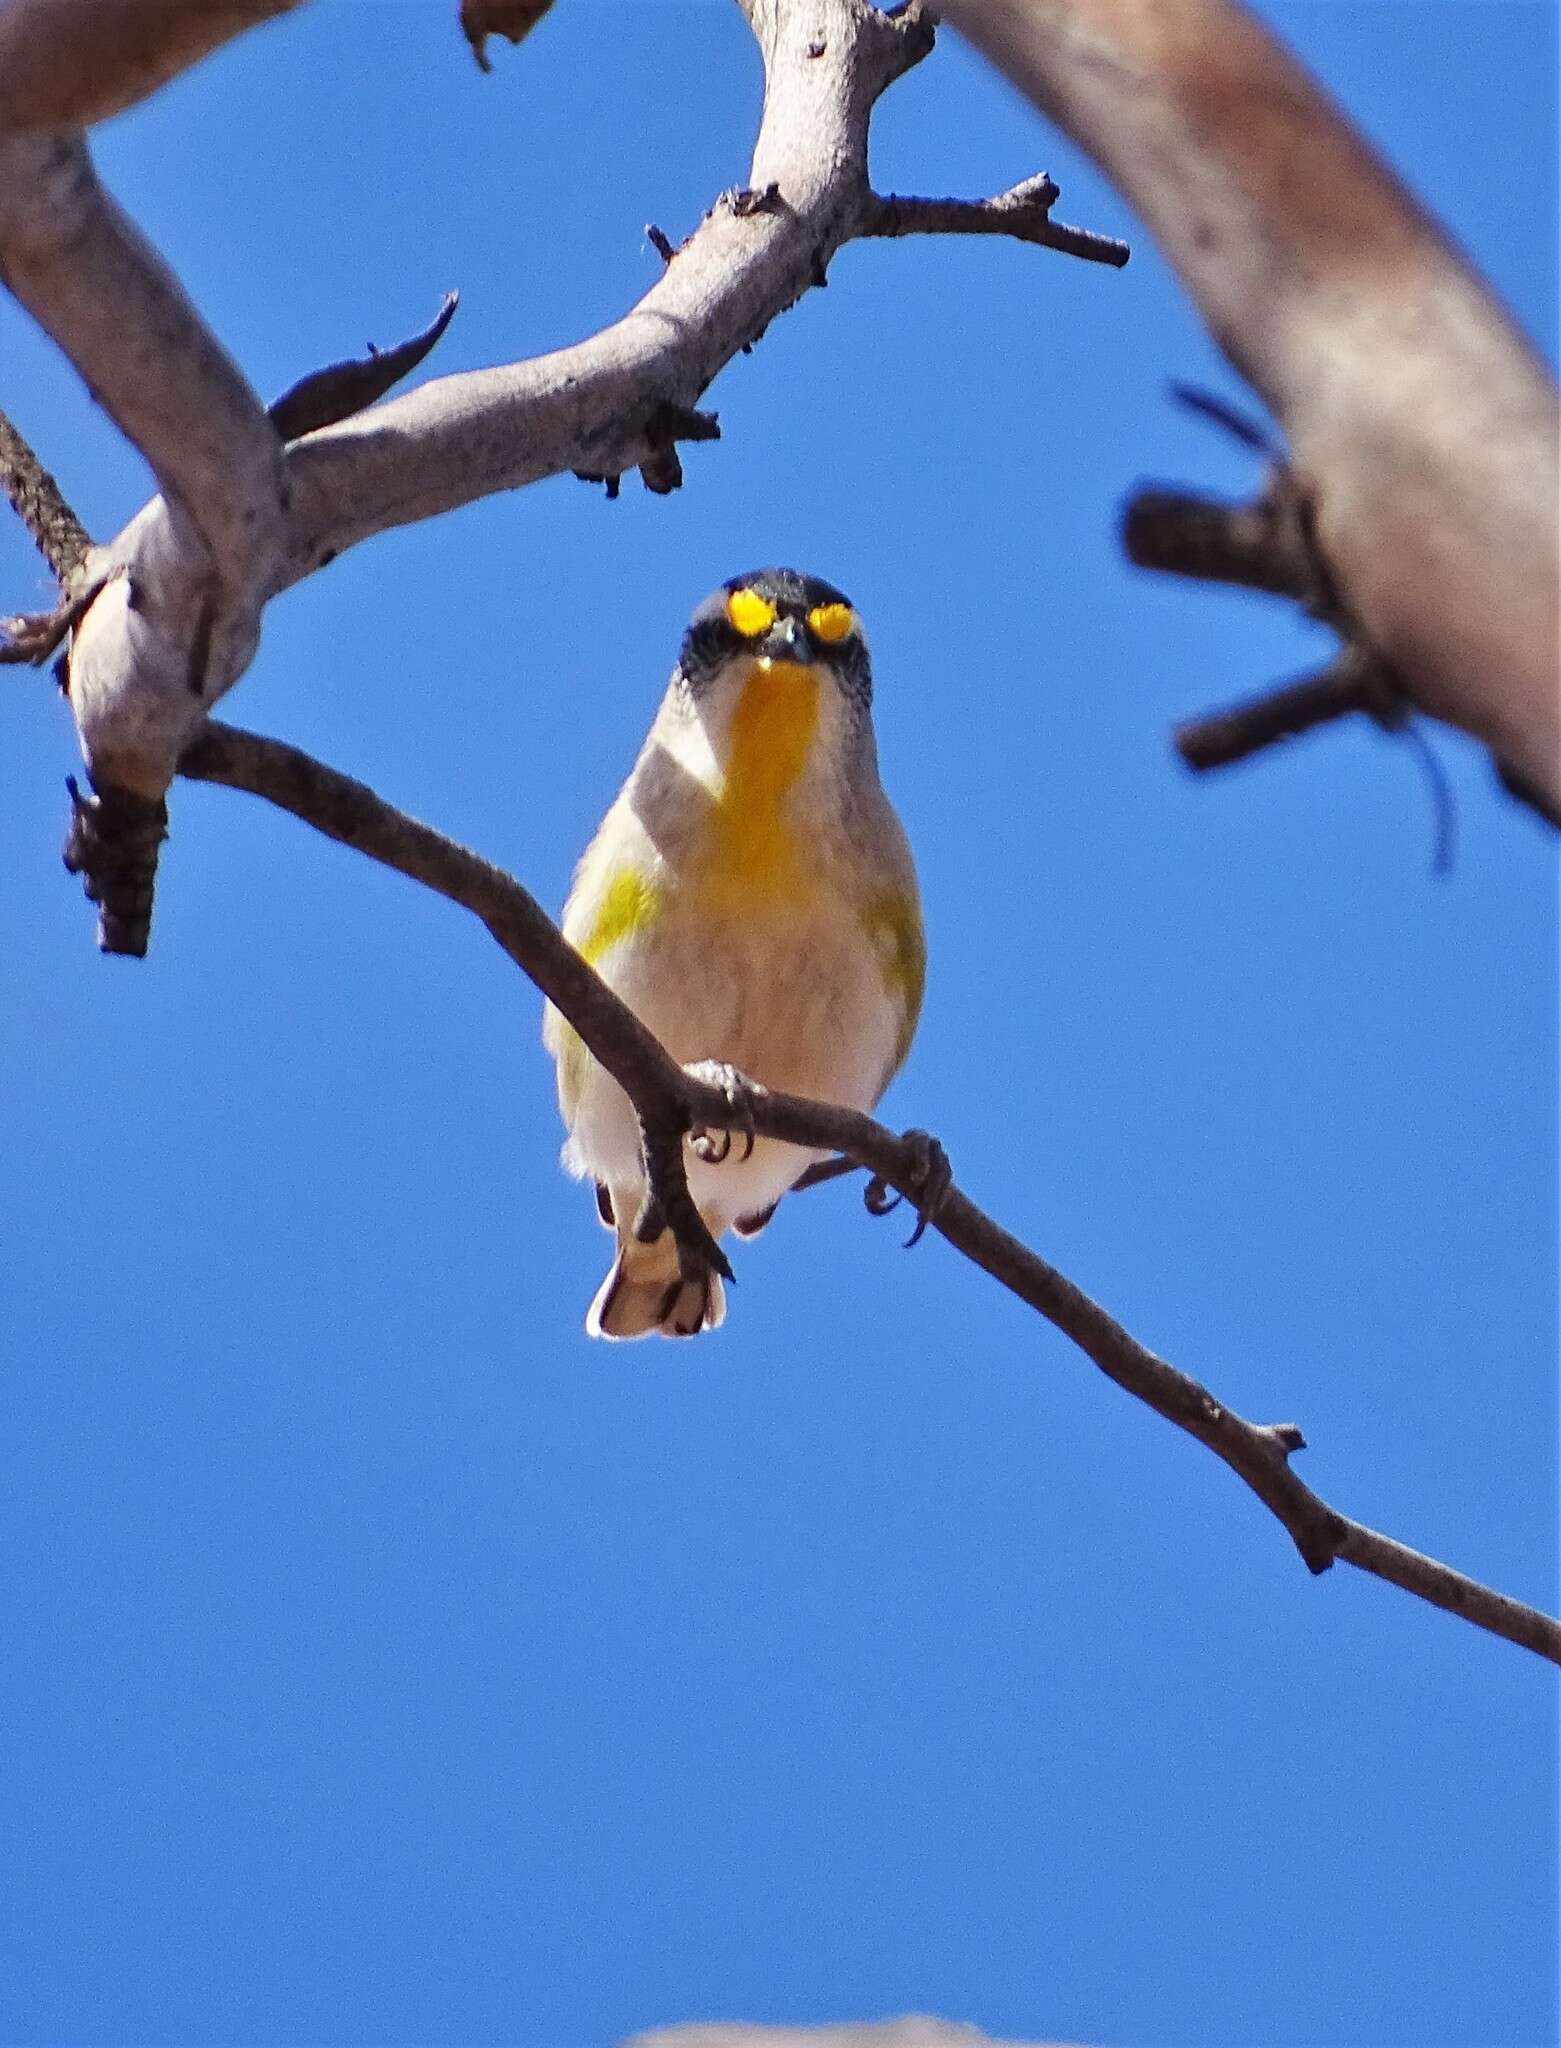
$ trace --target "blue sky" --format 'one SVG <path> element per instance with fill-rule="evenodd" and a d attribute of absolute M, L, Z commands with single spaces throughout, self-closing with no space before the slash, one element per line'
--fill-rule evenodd
<path fill-rule="evenodd" d="M 0 1879 L 0 2039 L 20 2044 L 469 2044 L 591 2048 L 674 2018 L 826 2019 L 930 2009 L 1004 2031 L 1144 2048 L 1533 2048 L 1555 2037 L 1555 1673 L 1343 1567 L 1316 1583 L 1241 1487 L 937 1240 L 910 1254 L 840 1186 L 799 1200 L 741 1260 L 727 1328 L 695 1346 L 593 1347 L 579 1329 L 606 1252 L 586 1198 L 564 1179 L 538 999 L 468 918 L 244 797 L 178 787 L 148 961 L 101 960 L 59 853 L 72 734 L 44 679 L 6 681 L 0 1025 L 4 1853 Z M 1178 717 L 1319 661 L 1325 641 L 1274 605 L 1133 574 L 1113 541 L 1120 498 L 1143 476 L 1246 489 L 1247 458 L 1164 397 L 1173 377 L 1239 395 L 1151 247 L 1077 156 L 949 38 L 879 109 L 873 161 L 881 188 L 982 194 L 1050 168 L 1067 217 L 1135 239 L 1121 276 L 996 241 L 860 245 L 711 392 L 724 428 L 669 501 L 557 480 L 362 547 L 280 602 L 228 715 L 311 749 L 508 866 L 550 904 L 634 755 L 693 603 L 727 573 L 787 560 L 845 586 L 873 636 L 883 771 L 919 854 L 932 955 L 923 1029 L 885 1114 L 938 1131 L 970 1193 L 1244 1413 L 1306 1428 L 1305 1476 L 1344 1508 L 1530 1601 L 1556 1600 L 1556 876 L 1554 848 L 1459 738 L 1432 736 L 1459 802 L 1457 866 L 1434 878 L 1424 781 L 1406 748 L 1346 729 L 1202 785 L 1177 770 L 1165 735 Z M 310 366 L 411 331 L 460 285 L 440 372 L 552 348 L 613 318 L 656 274 L 646 220 L 679 237 L 747 164 L 760 74 L 733 7 L 573 0 L 481 79 L 441 4 L 325 0 L 229 50 L 99 136 L 101 168 L 268 397 Z M 1379 4 L 1268 7 L 1555 354 L 1555 29 L 1539 5 Z M 146 474 L 10 303 L 0 307 L 0 397 L 103 535 L 143 499 Z M 45 576 L 17 527 L 0 521 L 4 608 L 44 601 Z"/>

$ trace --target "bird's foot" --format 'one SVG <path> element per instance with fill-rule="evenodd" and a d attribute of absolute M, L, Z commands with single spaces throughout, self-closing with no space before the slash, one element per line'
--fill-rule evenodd
<path fill-rule="evenodd" d="M 902 1142 L 913 1154 L 912 1170 L 907 1177 L 911 1183 L 911 1196 L 917 1213 L 917 1222 L 905 1245 L 909 1249 L 919 1241 L 930 1224 L 934 1223 L 952 1184 L 952 1172 L 946 1152 L 938 1140 L 925 1131 L 912 1130 L 903 1134 Z M 869 1182 L 864 1194 L 865 1205 L 874 1216 L 882 1216 L 897 1208 L 904 1197 L 876 1174 Z"/>
<path fill-rule="evenodd" d="M 767 1092 L 760 1084 L 749 1079 L 728 1063 L 712 1060 L 689 1063 L 683 1070 L 692 1078 L 720 1091 L 736 1119 L 745 1141 L 741 1157 L 745 1162 L 752 1154 L 756 1140 L 753 1112 L 753 1103 Z M 731 1128 L 717 1131 L 696 1127 L 690 1134 L 691 1149 L 703 1163 L 715 1165 L 723 1163 L 731 1153 L 733 1135 Z"/>

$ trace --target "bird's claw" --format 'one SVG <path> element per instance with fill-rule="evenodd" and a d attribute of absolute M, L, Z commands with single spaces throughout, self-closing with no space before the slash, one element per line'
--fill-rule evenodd
<path fill-rule="evenodd" d="M 707 1060 L 688 1064 L 684 1070 L 692 1078 L 720 1091 L 737 1120 L 737 1125 L 744 1137 L 743 1162 L 751 1157 L 757 1140 L 752 1104 L 767 1091 L 726 1062 Z M 733 1129 L 716 1131 L 697 1127 L 690 1135 L 691 1150 L 706 1164 L 723 1164 L 731 1154 Z"/>
<path fill-rule="evenodd" d="M 919 1242 L 929 1225 L 934 1223 L 952 1184 L 952 1172 L 947 1155 L 939 1141 L 925 1131 L 914 1130 L 904 1133 L 902 1142 L 915 1152 L 912 1197 L 918 1219 L 905 1247 L 909 1249 Z M 890 1213 L 904 1198 L 879 1175 L 873 1175 L 864 1192 L 864 1203 L 872 1215 L 881 1216 Z"/>

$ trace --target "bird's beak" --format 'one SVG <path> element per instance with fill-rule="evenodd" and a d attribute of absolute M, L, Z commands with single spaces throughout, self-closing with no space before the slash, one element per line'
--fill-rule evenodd
<path fill-rule="evenodd" d="M 802 622 L 794 617 L 784 616 L 778 619 L 765 636 L 760 647 L 761 657 L 769 661 L 800 665 L 807 665 L 812 658 L 807 631 Z"/>

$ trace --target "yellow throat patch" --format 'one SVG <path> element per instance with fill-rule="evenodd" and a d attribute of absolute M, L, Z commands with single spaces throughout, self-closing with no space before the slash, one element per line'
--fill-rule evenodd
<path fill-rule="evenodd" d="M 761 658 L 754 662 L 732 714 L 725 776 L 712 818 L 711 872 L 701 880 L 711 892 L 747 901 L 755 897 L 791 896 L 805 887 L 806 871 L 802 845 L 793 825 L 783 814 L 783 803 L 805 767 L 819 725 L 819 677 L 809 666 Z"/>

